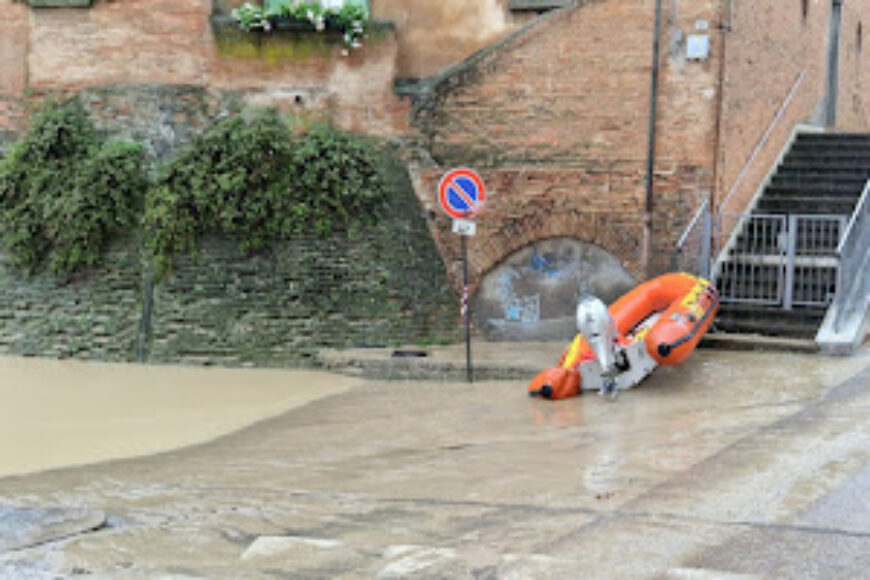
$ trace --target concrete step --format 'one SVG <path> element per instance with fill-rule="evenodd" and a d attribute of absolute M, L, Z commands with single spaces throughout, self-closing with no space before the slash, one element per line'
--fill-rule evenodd
<path fill-rule="evenodd" d="M 772 178 L 769 189 L 774 191 L 782 189 L 791 190 L 809 186 L 829 191 L 836 191 L 841 189 L 847 191 L 857 190 L 860 194 L 869 177 L 862 172 L 828 173 L 790 174 L 779 172 Z"/>
<path fill-rule="evenodd" d="M 794 144 L 826 143 L 831 144 L 845 143 L 862 144 L 870 144 L 870 134 L 862 133 L 850 133 L 846 132 L 834 133 L 799 133 Z"/>
<path fill-rule="evenodd" d="M 821 199 L 859 199 L 863 191 L 865 180 L 853 180 L 848 182 L 844 180 L 814 181 L 800 181 L 791 180 L 787 183 L 773 181 L 764 191 L 764 197 L 812 198 Z"/>
<path fill-rule="evenodd" d="M 714 326 L 717 330 L 731 333 L 752 334 L 767 336 L 782 336 L 787 337 L 813 339 L 825 315 L 825 308 L 796 308 L 790 311 L 784 310 L 780 307 L 757 305 L 741 303 L 732 303 L 722 302 Z"/>
<path fill-rule="evenodd" d="M 784 257 L 781 246 L 786 220 L 746 220 L 715 281 L 723 295 L 723 302 L 713 329 L 720 333 L 807 340 L 814 337 L 824 317 L 826 306 L 809 307 L 799 306 L 787 312 L 780 307 L 727 301 L 729 297 L 766 297 L 778 301 L 784 293 Z M 849 220 L 870 176 L 870 134 L 826 134 L 806 133 L 798 136 L 791 150 L 787 153 L 753 211 L 754 215 L 788 216 L 797 214 L 835 216 Z M 836 250 L 842 234 L 840 223 L 826 220 L 801 220 L 795 233 L 798 245 L 792 290 L 793 299 L 798 302 L 828 301 L 836 290 L 837 276 Z"/>
<path fill-rule="evenodd" d="M 734 245 L 729 251 L 729 256 L 748 254 L 769 255 L 777 255 L 783 253 L 783 249 L 779 245 L 779 232 L 774 231 L 760 232 L 753 232 L 749 231 L 738 235 Z M 840 240 L 840 232 L 819 232 L 799 231 L 796 240 L 797 255 L 828 256 L 834 256 Z"/>
<path fill-rule="evenodd" d="M 870 167 L 870 152 L 865 153 L 861 152 L 845 151 L 826 151 L 800 152 L 790 153 L 786 155 L 783 162 L 790 164 L 805 164 L 830 163 L 854 168 Z"/>
<path fill-rule="evenodd" d="M 803 195 L 762 197 L 755 209 L 755 213 L 780 214 L 834 215 L 851 215 L 858 201 L 858 196 L 845 198 L 837 197 L 811 197 Z"/>
<path fill-rule="evenodd" d="M 785 161 L 777 167 L 777 174 L 782 175 L 835 175 L 863 176 L 870 179 L 870 167 L 846 163 L 825 163 L 807 162 L 793 163 Z"/>
<path fill-rule="evenodd" d="M 758 350 L 782 352 L 797 352 L 814 353 L 819 351 L 819 346 L 811 339 L 767 336 L 758 334 L 736 334 L 713 329 L 704 336 L 699 344 L 701 348 L 736 350 Z"/>
<path fill-rule="evenodd" d="M 857 140 L 857 141 L 841 139 L 841 140 L 814 141 L 802 140 L 797 140 L 789 152 L 803 153 L 832 152 L 853 152 L 859 155 L 870 154 L 870 141 L 864 140 Z"/>

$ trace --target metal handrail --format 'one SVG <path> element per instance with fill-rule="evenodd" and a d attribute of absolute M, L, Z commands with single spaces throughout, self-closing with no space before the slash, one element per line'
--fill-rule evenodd
<path fill-rule="evenodd" d="M 867 230 L 870 225 L 870 179 L 865 185 L 862 195 L 847 225 L 837 249 L 838 264 L 837 285 L 834 301 L 836 308 L 836 316 L 834 320 L 834 331 L 839 333 L 843 320 L 858 307 L 863 308 L 866 297 L 867 288 L 862 289 L 860 285 L 866 283 L 865 276 L 861 276 L 859 270 L 865 260 L 868 248 L 870 248 L 870 235 Z M 853 304 L 859 299 L 862 304 Z"/>
<path fill-rule="evenodd" d="M 868 180 L 865 185 L 863 192 L 847 225 L 837 249 L 837 253 L 841 258 L 847 243 L 851 238 L 852 231 L 854 231 L 855 225 L 858 221 L 867 203 L 868 198 L 870 198 L 870 180 Z"/>
<path fill-rule="evenodd" d="M 724 199 L 717 207 L 717 213 L 721 213 L 723 209 L 742 183 L 752 165 L 769 140 L 775 128 L 781 119 L 807 74 L 807 70 L 804 68 L 798 76 L 776 114 L 768 126 L 762 138 L 757 144 L 749 158 L 744 165 L 740 173 Z"/>
<path fill-rule="evenodd" d="M 677 242 L 673 256 L 675 267 L 682 269 L 681 258 L 689 238 L 697 229 L 701 225 L 699 252 L 697 258 L 699 263 L 690 268 L 698 267 L 696 272 L 706 279 L 710 277 L 712 226 L 709 199 L 705 199 L 697 210 Z"/>
<path fill-rule="evenodd" d="M 691 233 L 695 228 L 709 205 L 709 200 L 705 199 L 694 215 L 694 216 L 678 240 L 676 247 L 678 251 L 681 251 Z"/>

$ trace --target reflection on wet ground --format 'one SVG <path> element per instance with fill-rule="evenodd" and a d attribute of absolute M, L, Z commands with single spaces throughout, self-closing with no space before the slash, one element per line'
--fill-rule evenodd
<path fill-rule="evenodd" d="M 827 560 L 830 577 L 857 577 L 870 566 L 870 520 L 848 517 L 865 498 L 870 434 L 870 356 L 865 352 L 846 360 L 796 354 L 699 351 L 683 367 L 658 369 L 642 386 L 613 401 L 593 395 L 555 403 L 527 398 L 523 382 L 457 383 L 369 382 L 207 444 L 155 456 L 0 480 L 0 504 L 19 506 L 63 506 L 107 514 L 106 528 L 0 555 L 0 574 L 89 572 L 122 577 L 149 577 L 180 573 L 196 577 L 517 577 L 722 577 L 730 574 L 763 575 L 797 569 L 793 563 L 766 568 L 767 545 L 775 544 L 809 570 Z"/>

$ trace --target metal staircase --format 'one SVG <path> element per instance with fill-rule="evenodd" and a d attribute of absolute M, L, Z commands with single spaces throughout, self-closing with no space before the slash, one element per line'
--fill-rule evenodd
<path fill-rule="evenodd" d="M 865 209 L 866 185 L 870 176 L 870 135 L 817 133 L 805 133 L 798 136 L 749 214 L 717 216 L 719 231 L 730 233 L 713 271 L 714 280 L 721 293 L 722 303 L 713 329 L 720 332 L 814 339 L 838 293 L 845 294 L 855 272 L 846 272 L 841 267 L 846 237 L 856 238 L 857 215 Z M 861 252 L 861 248 L 852 248 L 852 253 Z"/>

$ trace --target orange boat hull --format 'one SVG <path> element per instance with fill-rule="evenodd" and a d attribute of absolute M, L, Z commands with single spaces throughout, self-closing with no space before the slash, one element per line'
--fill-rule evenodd
<path fill-rule="evenodd" d="M 618 342 L 624 345 L 640 340 L 644 341 L 647 352 L 659 365 L 674 366 L 686 360 L 712 324 L 719 305 L 718 293 L 709 281 L 684 273 L 672 273 L 663 275 L 641 284 L 612 304 L 608 309 L 615 322 L 619 336 Z M 559 399 L 578 395 L 582 390 L 579 365 L 596 357 L 582 335 L 578 335 L 565 352 L 558 366 L 541 372 L 533 379 L 528 388 L 530 395 L 553 399 Z M 655 314 L 661 314 L 653 324 L 644 324 Z"/>

